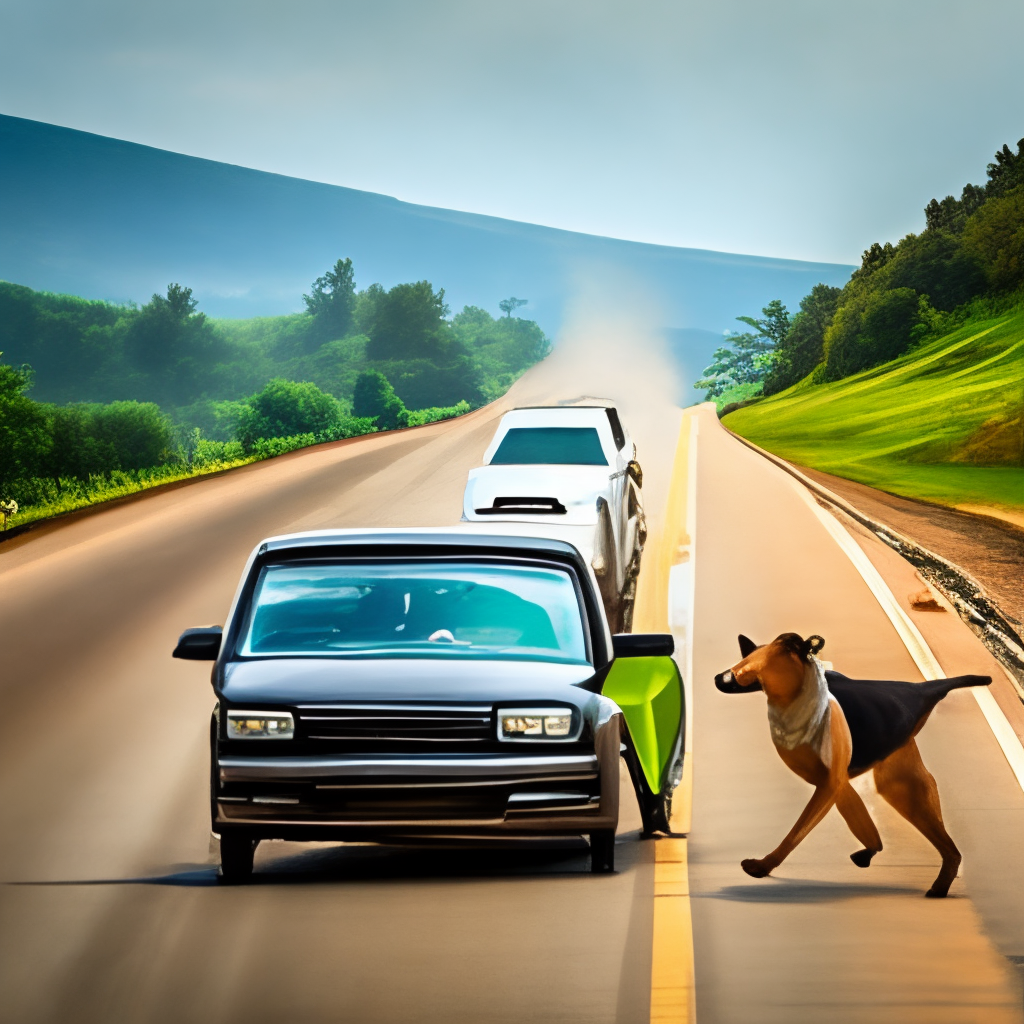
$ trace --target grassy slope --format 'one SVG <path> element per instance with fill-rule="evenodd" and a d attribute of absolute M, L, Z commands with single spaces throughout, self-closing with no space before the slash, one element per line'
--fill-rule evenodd
<path fill-rule="evenodd" d="M 1010 314 L 983 321 L 975 321 L 892 362 L 831 384 L 811 385 L 805 381 L 776 396 L 728 415 L 723 422 L 736 432 L 786 459 L 902 495 L 949 505 L 972 504 L 1024 509 L 1024 465 L 981 465 L 963 461 L 996 420 L 1004 424 L 1003 435 L 1017 428 L 1024 404 L 1024 308 Z M 983 455 L 975 461 L 993 461 Z"/>

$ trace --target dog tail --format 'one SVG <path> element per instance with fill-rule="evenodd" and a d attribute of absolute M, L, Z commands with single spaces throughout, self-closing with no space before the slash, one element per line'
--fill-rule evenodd
<path fill-rule="evenodd" d="M 934 698 L 935 703 L 942 699 L 950 692 L 955 689 L 979 686 L 986 686 L 991 684 L 992 676 L 972 675 L 963 675 L 955 677 L 927 681 L 921 685 L 929 695 Z"/>

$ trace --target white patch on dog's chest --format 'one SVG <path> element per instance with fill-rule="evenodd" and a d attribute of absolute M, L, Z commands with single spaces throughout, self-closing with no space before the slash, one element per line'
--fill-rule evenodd
<path fill-rule="evenodd" d="M 826 767 L 831 765 L 831 696 L 828 690 L 822 665 L 816 658 L 811 657 L 805 671 L 803 684 L 797 698 L 784 708 L 768 703 L 767 708 L 772 739 L 776 746 L 790 750 L 802 745 L 808 745 L 816 752 Z"/>

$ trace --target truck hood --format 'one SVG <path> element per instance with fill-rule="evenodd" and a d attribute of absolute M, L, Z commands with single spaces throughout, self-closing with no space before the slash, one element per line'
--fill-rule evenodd
<path fill-rule="evenodd" d="M 593 666 L 557 662 L 446 658 L 379 658 L 278 658 L 226 663 L 216 693 L 233 705 L 246 702 L 291 705 L 302 703 L 409 701 L 433 703 L 471 701 L 485 702 L 563 700 L 581 707 L 594 695 L 578 687 L 595 677 Z"/>
<path fill-rule="evenodd" d="M 568 525 L 594 525 L 597 521 L 597 498 L 602 496 L 609 500 L 614 469 L 604 466 L 546 465 L 502 465 L 480 467 L 470 471 L 464 497 L 463 517 L 470 522 L 498 521 L 563 524 Z M 553 498 L 565 508 L 565 512 L 540 511 L 533 513 L 514 512 L 494 514 L 481 514 L 476 510 L 494 508 L 496 498 Z"/>

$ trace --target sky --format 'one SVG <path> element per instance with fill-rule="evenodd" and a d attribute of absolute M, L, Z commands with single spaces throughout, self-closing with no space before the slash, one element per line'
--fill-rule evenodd
<path fill-rule="evenodd" d="M 640 241 L 806 260 L 857 263 L 868 244 L 922 229 L 926 201 L 980 181 L 996 148 L 1024 137 L 1023 4 L 1020 0 L 704 0 L 285 0 L 179 0 L 173 5 L 142 0 L 0 0 L 0 112 L 227 162 L 395 196 L 400 199 Z"/>

